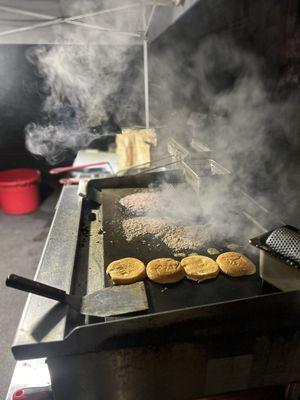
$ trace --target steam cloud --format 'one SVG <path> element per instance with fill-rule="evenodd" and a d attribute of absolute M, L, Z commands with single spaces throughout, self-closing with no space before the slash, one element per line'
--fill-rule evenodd
<path fill-rule="evenodd" d="M 200 42 L 192 57 L 183 48 L 169 49 L 163 46 L 150 57 L 151 68 L 163 83 L 163 90 L 159 90 L 158 85 L 153 85 L 152 90 L 156 95 L 151 97 L 152 112 L 157 121 L 168 127 L 169 137 L 175 137 L 182 143 L 189 147 L 193 138 L 210 148 L 212 153 L 203 154 L 202 157 L 211 157 L 232 172 L 231 177 L 222 179 L 212 188 L 202 184 L 201 205 L 205 214 L 224 222 L 227 230 L 237 230 L 232 218 L 224 215 L 225 205 L 232 204 L 233 208 L 241 207 L 241 196 L 238 200 L 228 191 L 228 187 L 239 188 L 252 195 L 259 203 L 275 212 L 277 204 L 288 204 L 289 208 L 296 210 L 298 202 L 297 189 L 299 185 L 298 173 L 300 140 L 299 132 L 298 91 L 289 91 L 289 95 L 285 94 L 280 84 L 267 75 L 264 63 L 253 54 L 237 45 L 231 38 L 215 35 L 211 35 Z M 195 133 L 186 123 L 192 111 L 200 113 L 201 119 Z M 273 225 L 280 219 L 280 214 L 277 220 L 273 217 Z M 162 103 L 168 106 L 163 108 Z M 175 194 L 180 198 L 180 193 Z"/>
<path fill-rule="evenodd" d="M 178 138 L 181 142 L 190 145 L 192 137 L 207 145 L 213 150 L 212 156 L 232 172 L 232 182 L 255 195 L 257 200 L 268 207 L 272 201 L 285 203 L 296 209 L 298 200 L 296 190 L 298 184 L 296 156 L 300 143 L 299 129 L 298 92 L 282 95 L 280 84 L 267 76 L 263 62 L 250 52 L 243 49 L 230 38 L 218 35 L 211 35 L 199 41 L 198 49 L 190 54 L 181 43 L 170 43 L 150 51 L 149 59 L 150 81 L 150 106 L 152 126 L 163 125 L 167 127 L 159 137 L 158 151 L 165 154 L 162 144 L 172 137 Z M 119 119 L 125 121 L 130 111 L 140 109 L 143 102 L 142 82 L 137 82 L 134 73 L 131 77 L 127 94 L 122 93 L 122 86 L 130 68 L 136 63 L 139 48 L 133 51 L 131 38 L 121 37 L 101 34 L 102 44 L 107 40 L 108 46 L 79 45 L 83 42 L 97 43 L 99 35 L 98 31 L 75 29 L 59 33 L 67 45 L 48 48 L 44 46 L 33 47 L 27 57 L 37 66 L 39 72 L 44 78 L 48 95 L 44 104 L 44 112 L 50 116 L 59 114 L 62 105 L 67 99 L 75 110 L 80 125 L 70 128 L 62 124 L 45 126 L 30 124 L 27 128 L 27 146 L 33 153 L 42 155 L 53 163 L 61 160 L 66 149 L 78 150 L 95 138 L 85 127 L 100 124 L 107 116 L 107 111 L 115 110 Z M 216 204 L 216 199 L 224 195 L 224 204 L 236 201 L 226 190 L 227 180 L 222 180 L 214 190 L 203 192 L 201 205 L 204 214 L 218 216 L 229 227 L 228 221 L 221 212 L 223 202 Z M 101 18 L 89 18 L 89 23 L 112 26 L 120 30 L 128 30 L 128 20 L 123 14 L 118 21 L 115 14 Z M 84 2 L 74 2 L 70 15 L 100 8 L 99 2 L 90 1 Z M 186 123 L 191 111 L 202 113 L 202 122 L 195 134 Z M 133 26 L 131 19 L 130 30 L 138 31 L 140 22 Z M 116 93 L 121 96 L 119 103 L 115 108 Z M 194 211 L 189 214 L 189 219 L 198 217 Z M 133 96 L 133 91 L 137 92 L 137 85 L 140 89 L 139 96 Z M 175 206 L 174 213 L 179 212 Z M 182 194 L 177 192 L 178 199 Z"/>
<path fill-rule="evenodd" d="M 75 152 L 87 146 L 91 141 L 95 139 L 95 135 L 86 130 L 82 129 L 78 130 L 67 128 L 62 125 L 53 125 L 51 124 L 44 126 L 32 123 L 26 127 L 26 143 L 28 150 L 34 154 L 44 156 L 49 162 L 54 164 L 64 159 L 67 150 L 72 150 Z"/>
<path fill-rule="evenodd" d="M 43 156 L 52 164 L 63 160 L 65 152 L 71 150 L 75 152 L 80 148 L 85 147 L 97 137 L 88 131 L 88 127 L 99 126 L 109 118 L 111 111 L 118 111 L 117 119 L 122 120 L 123 116 L 136 106 L 132 98 L 122 107 L 115 107 L 119 102 L 117 96 L 123 83 L 125 73 L 137 51 L 131 37 L 88 28 L 69 25 L 66 30 L 62 25 L 57 32 L 57 44 L 50 46 L 36 46 L 29 49 L 27 57 L 31 63 L 35 65 L 39 74 L 44 80 L 44 90 L 46 97 L 43 106 L 44 121 L 40 123 L 33 123 L 26 127 L 26 146 L 32 153 Z M 118 31 L 137 31 L 141 29 L 138 15 L 139 7 L 127 13 L 109 13 L 84 19 L 85 23 L 106 28 L 113 28 Z M 63 1 L 63 7 L 66 15 L 75 16 L 97 11 L 116 5 L 116 1 L 111 2 L 103 1 L 78 1 L 72 2 Z M 75 115 L 70 115 L 73 110 Z M 134 81 L 131 88 L 133 91 Z"/>

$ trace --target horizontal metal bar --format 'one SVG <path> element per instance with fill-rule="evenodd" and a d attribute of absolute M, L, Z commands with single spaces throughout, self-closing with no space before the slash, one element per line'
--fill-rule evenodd
<path fill-rule="evenodd" d="M 63 20 L 62 18 L 58 18 L 51 21 L 43 22 L 42 22 L 28 26 L 18 28 L 10 30 L 0 32 L 0 36 L 4 36 L 17 33 L 22 32 L 28 31 L 43 27 L 59 24 L 63 22 Z"/>
<path fill-rule="evenodd" d="M 64 22 L 73 21 L 80 19 L 86 18 L 90 17 L 104 14 L 114 12 L 120 11 L 128 9 L 135 7 L 140 6 L 140 3 L 133 3 L 128 5 L 107 9 L 101 10 L 89 13 L 80 15 L 79 16 L 71 17 L 65 19 Z"/>
<path fill-rule="evenodd" d="M 139 33 L 123 31 L 118 31 L 111 28 L 108 28 L 99 26 L 92 24 L 85 23 L 80 21 L 72 21 L 68 20 L 70 21 L 63 21 L 69 24 L 75 25 L 83 27 L 97 30 L 102 31 L 119 34 L 127 36 L 136 37 L 141 38 L 141 34 Z"/>
<path fill-rule="evenodd" d="M 27 26 L 5 31 L 0 32 L 0 36 L 4 36 L 32 30 L 43 27 L 54 25 L 60 23 L 66 23 L 80 25 L 80 26 L 119 34 L 135 37 L 141 37 L 141 34 L 132 32 L 128 32 L 116 31 L 113 29 L 108 28 L 100 27 L 99 26 L 78 21 L 76 20 L 94 16 L 101 15 L 107 13 L 120 11 L 128 9 L 139 6 L 141 3 L 135 3 L 113 8 L 109 9 L 101 10 L 94 12 L 77 16 L 64 18 L 56 18 L 46 15 L 34 13 L 29 12 L 9 7 L 1 6 L 0 7 L 2 10 L 20 14 L 33 16 L 49 20 L 46 22 L 41 22 Z"/>
<path fill-rule="evenodd" d="M 55 16 L 51 16 L 39 13 L 29 11 L 21 9 L 17 9 L 12 7 L 2 6 L 0 6 L 0 10 L 6 11 L 9 12 L 16 14 L 30 16 L 34 17 L 48 20 L 52 20 L 56 18 Z"/>
<path fill-rule="evenodd" d="M 148 6 L 152 5 L 164 7 L 173 7 L 176 5 L 174 4 L 170 1 L 166 2 L 166 3 L 159 1 L 147 1 L 143 4 L 146 5 L 150 5 Z"/>
<path fill-rule="evenodd" d="M 129 4 L 122 6 L 109 9 L 106 9 L 93 12 L 76 16 L 64 18 L 56 18 L 52 16 L 47 15 L 18 9 L 11 7 L 4 6 L 0 6 L 0 10 L 10 12 L 21 15 L 25 15 L 40 18 L 47 20 L 47 22 L 41 22 L 27 26 L 5 31 L 0 32 L 0 36 L 4 36 L 32 30 L 43 27 L 54 25 L 61 23 L 66 23 L 76 25 L 101 31 L 103 31 L 129 36 L 141 38 L 143 34 L 135 32 L 117 31 L 111 28 L 107 28 L 83 22 L 77 20 L 91 17 L 124 10 L 136 7 L 141 5 L 140 1 L 135 3 Z M 168 6 L 167 4 L 163 4 L 154 2 L 150 2 L 146 5 L 152 5 L 151 13 L 146 27 L 143 33 L 144 36 L 147 35 L 155 10 L 157 6 Z"/>
<path fill-rule="evenodd" d="M 143 36 L 139 33 L 130 32 L 122 31 L 117 31 L 113 29 L 109 28 L 101 27 L 96 25 L 90 24 L 85 23 L 80 21 L 73 21 L 68 19 L 66 20 L 62 18 L 58 18 L 51 21 L 44 22 L 40 22 L 40 23 L 27 26 L 18 28 L 11 30 L 0 32 L 0 36 L 4 36 L 21 32 L 33 30 L 42 27 L 50 26 L 52 25 L 65 23 L 79 26 L 97 30 L 102 31 L 124 35 L 134 37 L 140 38 Z"/>

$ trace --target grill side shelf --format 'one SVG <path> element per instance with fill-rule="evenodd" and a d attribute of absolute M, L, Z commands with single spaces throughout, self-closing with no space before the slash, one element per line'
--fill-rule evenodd
<path fill-rule="evenodd" d="M 76 253 L 78 232 L 81 214 L 82 199 L 77 196 L 77 186 L 64 186 L 55 213 L 38 267 L 34 279 L 63 290 L 69 293 L 71 288 L 74 263 Z M 68 307 L 64 305 L 56 303 L 53 300 L 30 294 L 27 299 L 20 323 L 15 338 L 13 346 L 25 345 L 31 346 L 37 344 L 64 340 L 67 319 Z"/>

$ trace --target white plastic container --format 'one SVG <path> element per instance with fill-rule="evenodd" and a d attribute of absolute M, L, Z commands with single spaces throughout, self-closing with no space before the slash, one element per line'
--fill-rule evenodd
<path fill-rule="evenodd" d="M 268 282 L 279 289 L 285 291 L 300 290 L 300 270 L 287 264 L 282 260 L 275 257 L 269 254 L 264 250 L 260 250 L 259 272 L 262 279 Z"/>

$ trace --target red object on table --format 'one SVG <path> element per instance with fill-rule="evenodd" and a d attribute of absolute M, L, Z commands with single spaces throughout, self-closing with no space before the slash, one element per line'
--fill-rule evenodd
<path fill-rule="evenodd" d="M 67 185 L 70 184 L 68 185 L 76 184 L 78 185 L 80 180 L 77 178 L 61 178 L 60 180 L 59 178 L 59 183 Z"/>
<path fill-rule="evenodd" d="M 53 400 L 53 398 L 50 386 L 46 386 L 48 387 L 37 387 L 21 388 L 17 390 L 13 393 L 12 400 Z"/>
<path fill-rule="evenodd" d="M 39 207 L 40 202 L 39 199 L 39 192 L 38 185 L 40 178 L 40 173 L 38 170 L 21 168 L 23 169 L 13 169 L 0 172 L 0 205 L 4 213 L 16 215 L 30 213 L 36 211 Z"/>
<path fill-rule="evenodd" d="M 18 389 L 18 390 L 14 392 L 12 400 L 21 400 L 26 399 L 26 397 L 25 390 L 23 389 Z"/>
<path fill-rule="evenodd" d="M 50 174 L 58 174 L 67 172 L 72 171 L 80 170 L 85 168 L 93 166 L 110 165 L 110 163 L 106 161 L 101 161 L 103 162 L 97 162 L 80 165 L 64 167 L 60 167 L 54 168 L 50 170 L 49 171 Z"/>

